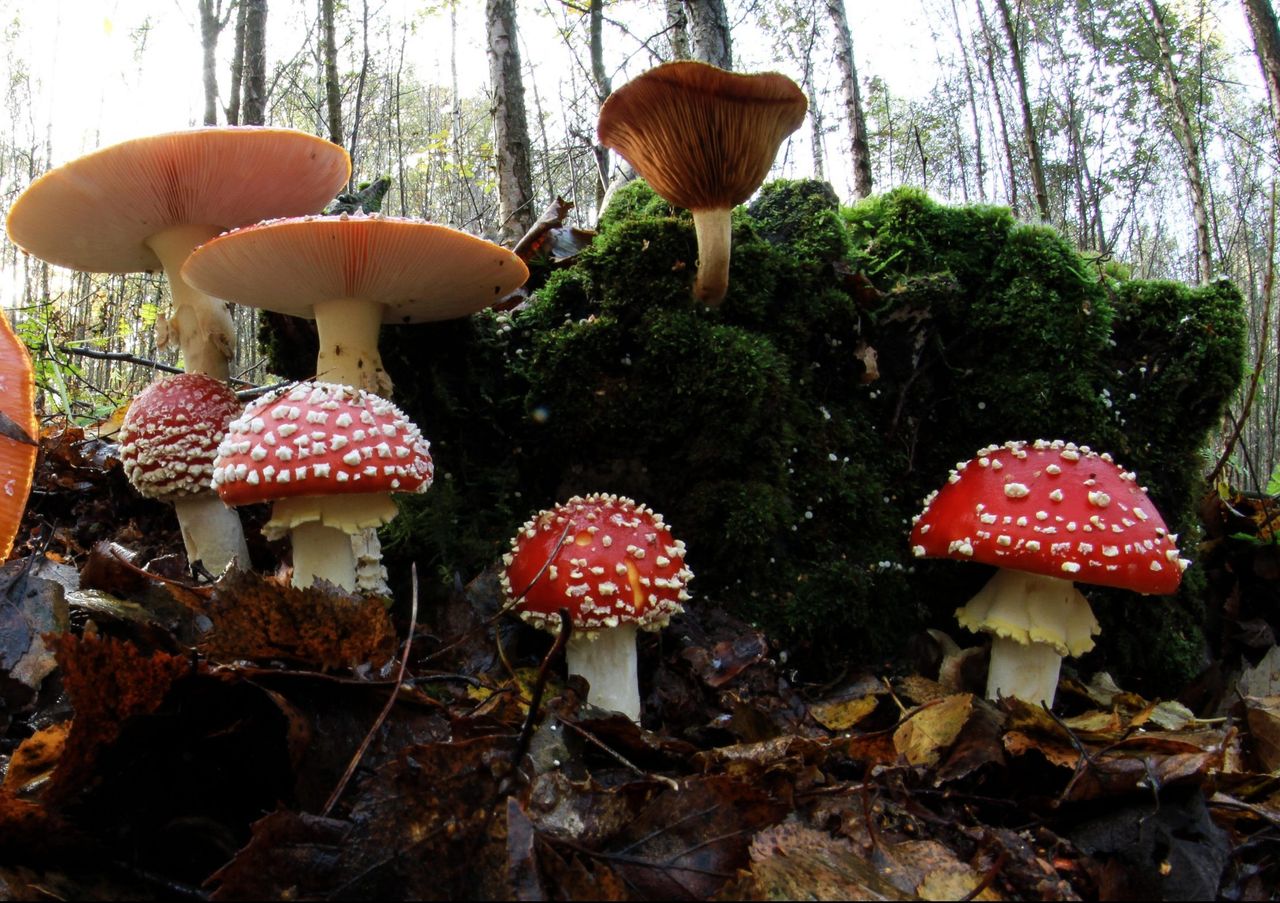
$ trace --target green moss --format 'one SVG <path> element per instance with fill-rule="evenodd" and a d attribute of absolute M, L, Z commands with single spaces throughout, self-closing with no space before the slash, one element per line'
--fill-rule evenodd
<path fill-rule="evenodd" d="M 953 562 L 915 562 L 906 546 L 910 518 L 955 463 L 983 446 L 1012 439 L 1062 438 L 1107 449 L 1142 476 L 1176 530 L 1190 523 L 1202 444 L 1239 378 L 1244 336 L 1241 298 L 1225 283 L 1201 289 L 1104 277 L 1049 228 L 1020 225 L 1002 207 L 942 207 L 917 190 L 899 190 L 838 211 L 826 185 L 789 181 L 766 187 L 751 208 L 736 210 L 729 293 L 719 309 L 696 304 L 690 296 L 697 251 L 691 220 L 636 182 L 616 195 L 592 244 L 512 314 L 483 314 L 458 323 L 387 330 L 381 346 L 400 401 L 432 441 L 439 474 L 433 491 L 406 501 L 389 531 L 392 571 L 413 560 L 443 576 L 435 592 L 490 565 L 529 514 L 575 492 L 610 491 L 630 495 L 659 509 L 688 547 L 696 597 L 751 618 L 817 670 L 892 657 L 909 634 L 931 625 L 956 633 L 953 610 L 986 578 L 986 569 Z M 1177 603 L 1090 592 L 1108 626 L 1089 664 L 1174 684 L 1196 668 L 1201 647 L 1194 574 Z M 1128 624 L 1150 614 L 1155 634 L 1136 639 Z"/>

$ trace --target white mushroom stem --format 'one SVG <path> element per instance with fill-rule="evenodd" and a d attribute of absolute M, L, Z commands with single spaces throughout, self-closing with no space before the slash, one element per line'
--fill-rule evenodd
<path fill-rule="evenodd" d="M 341 298 L 315 304 L 313 310 L 317 325 L 319 344 L 316 375 L 319 380 L 351 386 L 384 397 L 390 397 L 392 384 L 383 367 L 378 347 L 379 334 L 383 320 L 384 305 L 352 298 Z"/>
<path fill-rule="evenodd" d="M 692 210 L 698 249 L 698 261 L 694 292 L 696 298 L 713 307 L 719 306 L 723 300 L 727 290 L 731 252 L 731 210 L 727 208 Z"/>
<path fill-rule="evenodd" d="M 338 528 L 323 525 L 316 520 L 297 526 L 292 530 L 293 564 L 292 585 L 299 588 L 309 587 L 318 579 L 324 579 L 350 592 L 356 591 L 356 565 L 350 535 Z"/>
<path fill-rule="evenodd" d="M 397 510 L 388 493 L 353 493 L 330 496 L 300 496 L 277 500 L 272 508 L 272 518 L 263 528 L 264 535 L 271 539 L 281 539 L 286 533 L 290 535 L 293 553 L 293 586 L 300 588 L 309 587 L 320 577 L 350 592 L 357 592 L 357 565 L 351 537 L 365 529 L 386 523 L 396 515 Z"/>
<path fill-rule="evenodd" d="M 224 504 L 216 493 L 206 492 L 176 497 L 173 502 L 179 523 L 188 561 L 192 563 L 199 561 L 210 574 L 218 576 L 234 563 L 246 571 L 250 566 L 249 554 L 237 512 Z"/>
<path fill-rule="evenodd" d="M 589 683 L 588 702 L 600 708 L 620 712 L 637 723 L 640 718 L 640 697 L 638 681 L 637 628 L 634 623 L 624 623 L 612 628 L 600 629 L 591 633 L 574 631 L 567 644 L 566 655 L 568 673 L 583 676 Z"/>
<path fill-rule="evenodd" d="M 971 630 L 991 633 L 993 637 L 988 677 L 987 697 L 994 700 L 1001 696 L 1014 696 L 1029 702 L 1053 705 L 1062 657 L 1067 655 L 1078 656 L 1094 648 L 1093 637 L 1101 631 L 1087 600 L 1070 581 L 1016 570 L 1000 569 L 957 614 L 960 624 Z"/>
<path fill-rule="evenodd" d="M 194 248 L 220 233 L 222 229 L 209 225 L 182 225 L 168 228 L 148 238 L 146 243 L 160 260 L 168 280 L 173 300 L 173 313 L 168 322 L 169 337 L 176 340 L 181 350 L 186 372 L 206 374 L 220 380 L 228 379 L 230 370 L 229 361 L 233 355 L 235 331 L 229 304 L 190 287 L 180 276 L 180 268 Z"/>

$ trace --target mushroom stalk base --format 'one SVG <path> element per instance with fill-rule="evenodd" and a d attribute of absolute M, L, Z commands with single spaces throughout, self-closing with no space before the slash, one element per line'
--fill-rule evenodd
<path fill-rule="evenodd" d="M 172 226 L 150 237 L 146 243 L 156 255 L 165 270 L 173 300 L 173 315 L 168 321 L 169 340 L 175 340 L 180 347 L 186 372 L 205 374 L 225 382 L 229 376 L 229 362 L 234 353 L 235 328 L 228 303 L 193 289 L 180 276 L 181 267 L 194 248 L 220 233 L 219 227 L 207 225 Z"/>
<path fill-rule="evenodd" d="M 698 248 L 698 266 L 694 289 L 694 297 L 710 306 L 717 307 L 723 300 L 727 290 L 731 252 L 732 223 L 730 208 L 692 211 Z"/>
<path fill-rule="evenodd" d="M 354 592 L 356 588 L 356 567 L 350 535 L 342 530 L 324 525 L 316 520 L 294 526 L 291 535 L 293 551 L 293 569 L 292 586 L 299 588 L 308 588 L 318 579 L 324 579 L 350 592 Z"/>
<path fill-rule="evenodd" d="M 633 623 L 597 630 L 594 638 L 585 633 L 574 632 L 567 643 L 566 658 L 569 674 L 583 676 L 590 684 L 588 701 L 596 707 L 620 712 L 635 722 L 640 721 L 640 696 L 638 682 L 638 657 L 636 643 L 637 626 Z"/>
<path fill-rule="evenodd" d="M 173 500 L 188 560 L 192 564 L 199 561 L 210 574 L 218 576 L 236 561 L 241 569 L 250 569 L 250 559 L 239 516 L 235 510 L 226 506 L 216 494 L 211 492 L 180 497 Z"/>
<path fill-rule="evenodd" d="M 1062 658 L 1053 646 L 1043 643 L 1025 643 L 997 636 L 993 637 L 986 695 L 988 699 L 996 700 L 1001 696 L 1013 696 L 1032 703 L 1043 702 L 1051 707 L 1054 702 Z"/>

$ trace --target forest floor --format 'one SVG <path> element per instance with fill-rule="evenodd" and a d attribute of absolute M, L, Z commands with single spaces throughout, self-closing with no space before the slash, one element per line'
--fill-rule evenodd
<path fill-rule="evenodd" d="M 1063 681 L 1054 710 L 980 695 L 985 655 L 935 631 L 882 671 L 852 669 L 823 686 L 804 684 L 765 635 L 729 615 L 697 605 L 641 645 L 646 727 L 580 703 L 582 684 L 562 680 L 557 646 L 502 611 L 496 576 L 484 573 L 429 612 L 409 598 L 392 604 L 290 588 L 272 576 L 235 573 L 214 584 L 189 580 L 172 512 L 130 491 L 112 445 L 73 428 L 47 430 L 27 520 L 0 578 L 8 602 L 0 608 L 0 735 L 8 765 L 0 790 L 0 895 L 8 899 L 1041 899 L 1275 899 L 1280 881 L 1280 664 L 1274 596 L 1257 618 L 1243 594 L 1280 586 L 1280 562 L 1266 499 L 1214 503 L 1202 558 L 1215 566 L 1214 597 L 1237 629 L 1205 677 L 1163 699 L 1143 699 L 1102 674 Z M 281 549 L 258 544 L 254 563 L 270 572 Z"/>

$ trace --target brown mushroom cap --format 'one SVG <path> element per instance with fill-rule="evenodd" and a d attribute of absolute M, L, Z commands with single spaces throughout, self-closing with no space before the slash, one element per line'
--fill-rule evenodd
<path fill-rule="evenodd" d="M 381 304 L 383 323 L 410 323 L 450 319 L 465 316 L 486 308 L 520 286 L 529 277 L 526 265 L 503 247 L 443 225 L 377 214 L 309 216 L 271 220 L 223 234 L 199 247 L 182 268 L 183 279 L 202 291 L 240 304 L 313 319 L 315 304 L 351 298 Z"/>
<path fill-rule="evenodd" d="M 32 183 L 10 209 L 6 226 L 11 240 L 30 254 L 52 263 L 87 272 L 130 272 L 159 269 L 162 263 L 145 240 L 173 226 L 203 223 L 224 230 L 273 216 L 306 214 L 317 211 L 340 190 L 350 176 L 350 160 L 343 147 L 297 130 L 254 127 L 198 128 L 141 138 L 106 147 L 51 170 Z"/>
<path fill-rule="evenodd" d="M 807 110 L 807 97 L 792 80 L 778 73 L 738 74 L 696 61 L 667 63 L 645 72 L 612 93 L 599 111 L 598 134 L 601 143 L 618 151 L 664 200 L 690 210 L 733 207 L 746 201 L 765 179 L 782 141 L 802 123 Z"/>

